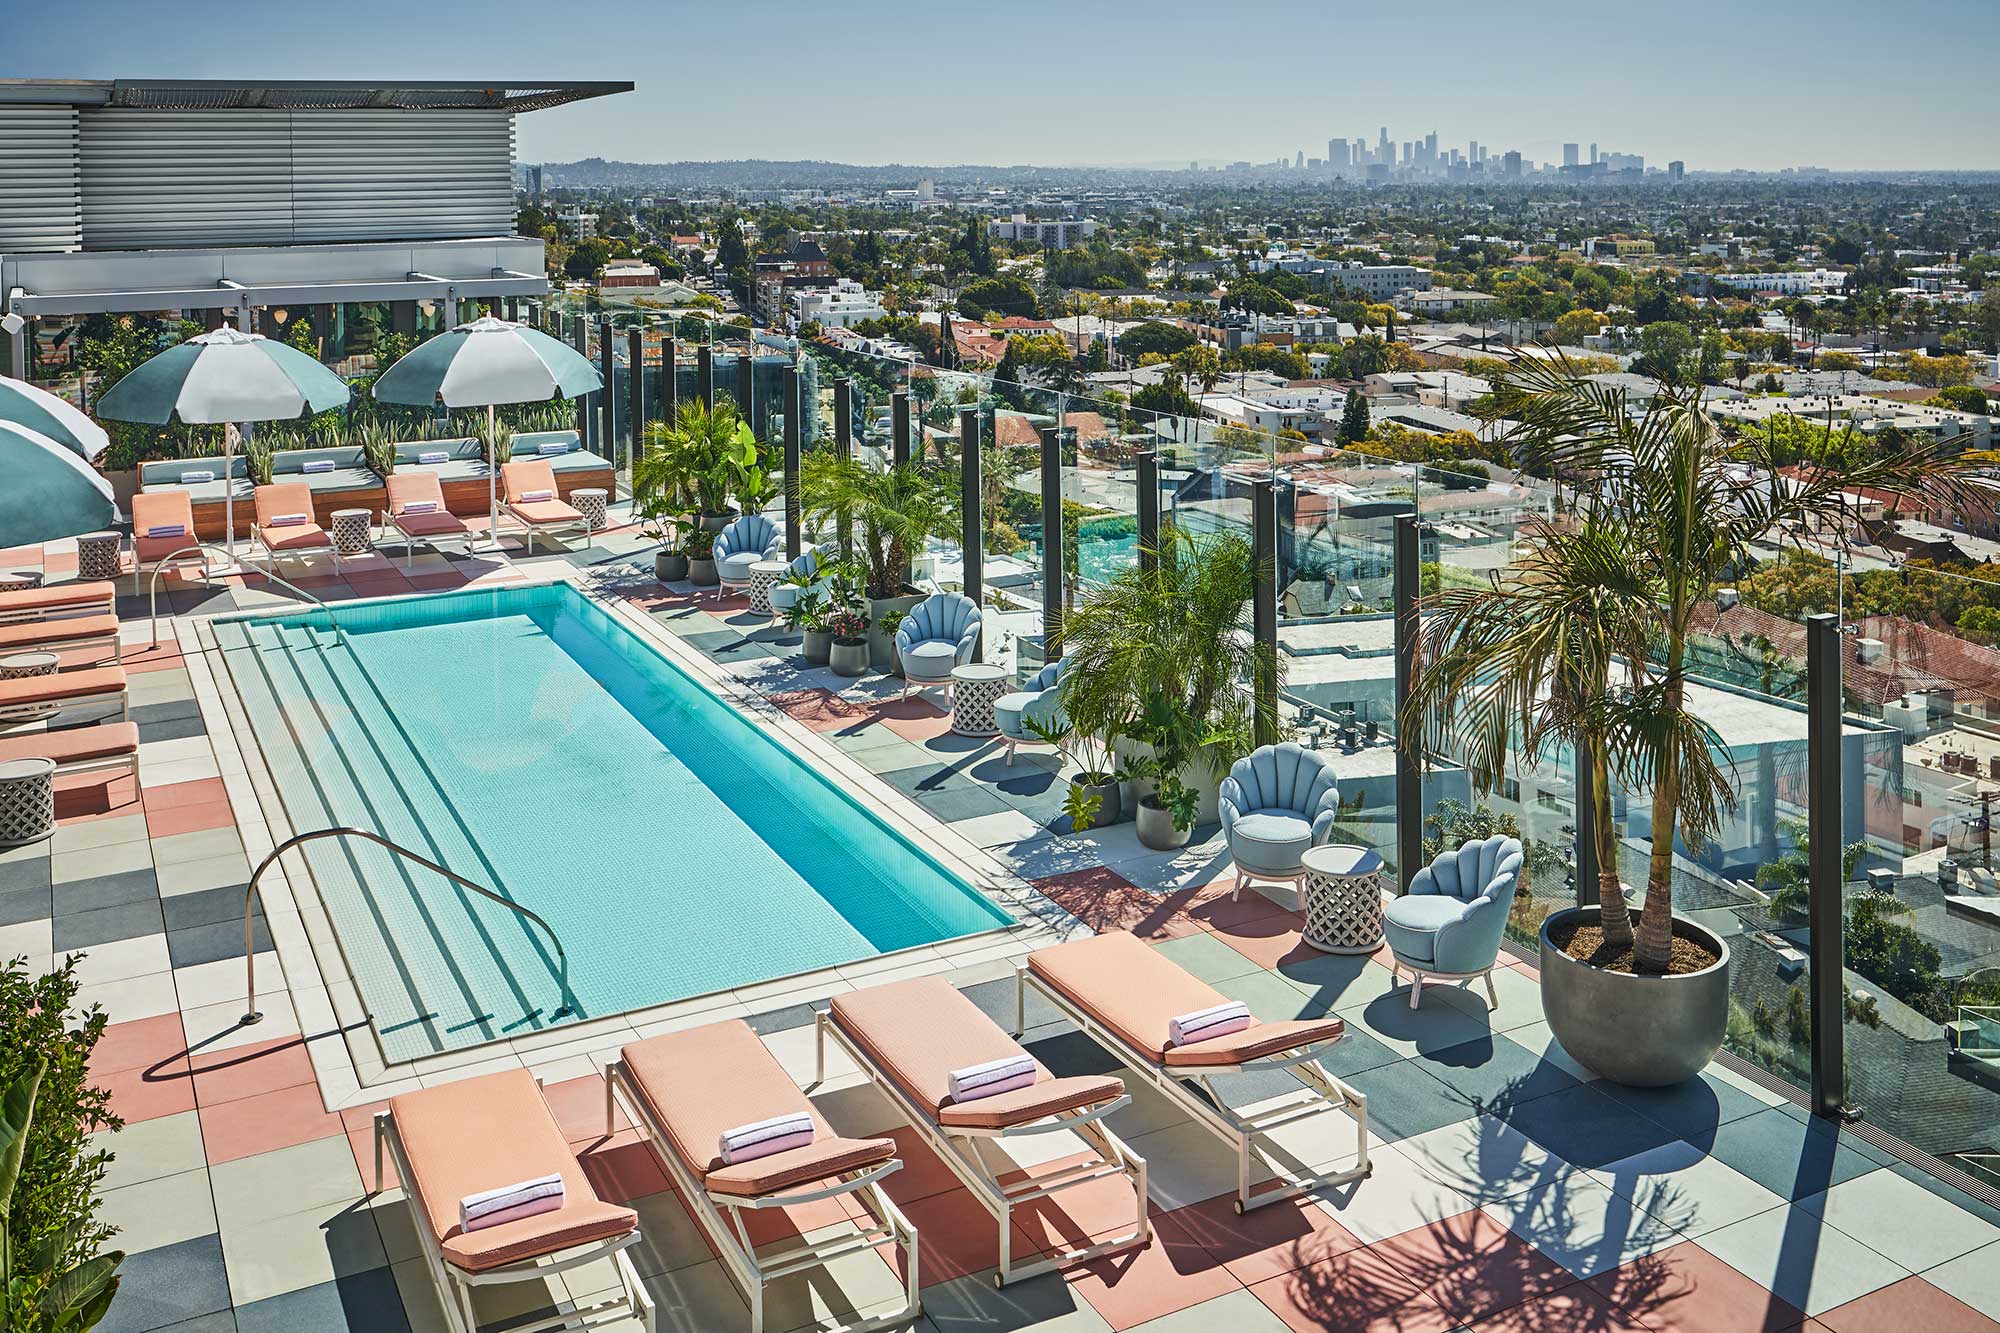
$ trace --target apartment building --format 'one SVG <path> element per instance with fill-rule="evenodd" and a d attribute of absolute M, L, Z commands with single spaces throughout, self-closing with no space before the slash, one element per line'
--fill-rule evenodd
<path fill-rule="evenodd" d="M 856 280 L 842 278 L 823 288 L 802 288 L 791 291 L 787 297 L 788 311 L 796 327 L 812 321 L 825 328 L 848 327 L 860 322 L 884 317 L 888 313 L 881 303 L 879 293 L 871 292 Z"/>
<path fill-rule="evenodd" d="M 1096 234 L 1099 224 L 1093 219 L 1072 217 L 1052 220 L 1035 220 L 1022 213 L 1016 213 L 1008 220 L 994 220 L 989 223 L 989 235 L 994 238 L 1017 242 L 1034 242 L 1046 249 L 1065 249 L 1086 243 Z"/>

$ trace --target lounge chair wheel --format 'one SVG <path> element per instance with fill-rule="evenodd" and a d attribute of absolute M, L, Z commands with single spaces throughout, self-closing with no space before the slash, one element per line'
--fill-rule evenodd
<path fill-rule="evenodd" d="M 1240 1217 L 1245 1215 L 1245 1206 L 1241 1199 L 1232 1200 L 1232 1208 L 1235 1215 Z"/>

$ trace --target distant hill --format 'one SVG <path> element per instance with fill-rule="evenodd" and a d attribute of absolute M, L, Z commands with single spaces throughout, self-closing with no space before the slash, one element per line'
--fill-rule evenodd
<path fill-rule="evenodd" d="M 921 177 L 943 186 L 1067 186 L 1143 181 L 1166 173 L 1127 168 L 960 165 L 933 166 L 897 164 L 869 166 L 810 160 L 687 161 L 667 163 L 632 163 L 592 157 L 571 163 L 542 163 L 545 186 L 600 187 L 689 187 L 715 189 L 867 188 L 913 188 Z"/>

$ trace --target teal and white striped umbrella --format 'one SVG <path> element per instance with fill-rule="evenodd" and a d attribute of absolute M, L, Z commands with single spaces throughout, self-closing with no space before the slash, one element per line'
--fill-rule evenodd
<path fill-rule="evenodd" d="M 377 400 L 426 408 L 440 402 L 451 408 L 486 406 L 488 414 L 489 541 L 497 548 L 497 491 L 492 452 L 496 432 L 495 409 L 498 405 L 545 401 L 596 392 L 603 387 L 602 376 L 586 357 L 561 341 L 524 325 L 485 315 L 434 337 L 414 348 L 379 376 L 372 389 Z"/>
<path fill-rule="evenodd" d="M 13 422 L 0 420 L 0 531 L 9 545 L 37 544 L 107 528 L 118 519 L 113 492 L 108 482 L 67 444 Z"/>
<path fill-rule="evenodd" d="M 75 452 L 87 462 L 94 462 L 110 443 L 106 432 L 84 412 L 61 397 L 23 381 L 0 376 L 0 420 L 22 426 Z"/>
<path fill-rule="evenodd" d="M 344 406 L 351 395 L 346 382 L 307 352 L 227 325 L 170 347 L 125 375 L 100 398 L 96 411 L 102 418 L 165 425 L 175 417 L 188 424 L 232 424 L 285 420 Z M 233 486 L 225 496 L 226 542 L 233 553 Z M 233 440 L 226 432 L 223 477 L 229 477 Z"/>
<path fill-rule="evenodd" d="M 420 344 L 380 375 L 372 391 L 381 401 L 428 407 L 438 402 L 456 408 L 539 402 L 598 391 L 603 385 L 598 369 L 572 347 L 525 325 L 486 316 L 458 326 Z"/>

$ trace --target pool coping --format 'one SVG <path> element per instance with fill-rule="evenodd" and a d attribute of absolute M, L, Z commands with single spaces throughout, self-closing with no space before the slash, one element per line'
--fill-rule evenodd
<path fill-rule="evenodd" d="M 502 1068 L 528 1067 L 556 1074 L 603 1067 L 628 1041 L 730 1017 L 742 1017 L 821 1000 L 862 985 L 969 968 L 990 968 L 997 978 L 1030 950 L 1087 932 L 1089 928 L 989 853 L 951 830 L 831 741 L 787 715 L 738 676 L 694 649 L 588 570 L 567 565 L 547 572 L 531 568 L 508 588 L 567 582 L 795 756 L 846 788 L 875 817 L 936 861 L 1011 919 L 1009 923 L 962 936 L 826 967 L 393 1063 L 386 1059 L 308 862 L 301 894 L 297 872 L 274 864 L 260 883 L 260 897 L 277 960 L 328 1111 L 338 1111 L 429 1085 Z M 286 614 L 289 604 L 176 618 L 173 622 L 251 866 L 295 832 L 223 655 L 214 622 L 253 615 Z M 343 606 L 405 599 L 403 595 L 342 602 Z"/>

